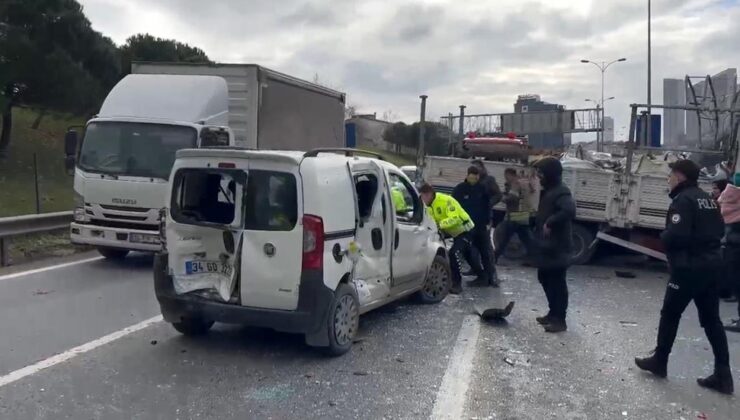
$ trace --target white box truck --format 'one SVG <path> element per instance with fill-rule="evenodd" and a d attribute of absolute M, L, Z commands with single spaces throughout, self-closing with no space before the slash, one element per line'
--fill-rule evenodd
<path fill-rule="evenodd" d="M 69 130 L 65 138 L 66 165 L 70 173 L 74 173 L 75 210 L 70 232 L 72 243 L 95 246 L 105 258 L 123 258 L 131 251 L 157 252 L 159 248 L 160 209 L 165 206 L 169 176 L 177 150 L 205 146 L 239 146 L 253 149 L 306 150 L 322 147 L 344 147 L 344 94 L 255 65 L 214 65 L 151 63 L 133 63 L 132 73 L 120 81 L 107 96 L 98 115 L 87 122 L 80 142 L 76 130 Z"/>

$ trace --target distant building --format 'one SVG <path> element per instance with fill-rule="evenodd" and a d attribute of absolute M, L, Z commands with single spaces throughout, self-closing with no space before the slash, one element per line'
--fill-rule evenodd
<path fill-rule="evenodd" d="M 684 146 L 686 142 L 686 111 L 666 109 L 663 112 L 664 118 L 663 129 L 664 145 L 671 147 L 677 147 Z M 663 96 L 663 105 L 678 106 L 686 106 L 686 91 L 685 80 L 679 79 L 664 79 Z"/>
<path fill-rule="evenodd" d="M 614 121 L 613 117 L 606 116 L 603 121 L 604 129 L 603 136 L 604 134 L 604 143 L 613 143 L 615 136 L 614 125 Z"/>
<path fill-rule="evenodd" d="M 391 125 L 391 123 L 377 119 L 375 114 L 357 114 L 345 121 L 345 127 L 346 143 L 347 147 L 363 147 L 381 150 L 386 150 L 386 145 L 383 139 L 383 134 L 387 128 Z"/>
<path fill-rule="evenodd" d="M 715 140 L 728 136 L 732 131 L 730 114 L 719 114 L 718 121 L 711 112 L 702 112 L 701 117 L 696 111 L 671 110 L 665 109 L 663 113 L 664 120 L 663 129 L 664 145 L 678 148 L 713 147 Z M 705 81 L 699 81 L 696 77 L 691 77 L 692 85 L 687 84 L 686 79 L 664 79 L 664 90 L 663 105 L 686 106 L 715 107 L 715 102 L 718 108 L 731 108 L 739 95 L 736 68 L 729 68 L 711 77 L 711 86 Z"/>
<path fill-rule="evenodd" d="M 514 113 L 520 113 L 550 111 L 561 111 L 565 110 L 565 106 L 556 104 L 549 103 L 542 101 L 539 95 L 519 95 L 517 101 L 514 105 Z M 561 133 L 540 133 L 536 134 L 528 134 L 529 145 L 536 149 L 557 149 L 569 146 L 571 142 L 570 135 Z"/>

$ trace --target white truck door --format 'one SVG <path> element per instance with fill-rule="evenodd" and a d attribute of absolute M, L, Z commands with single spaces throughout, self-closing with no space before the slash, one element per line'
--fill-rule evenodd
<path fill-rule="evenodd" d="M 394 233 L 392 263 L 392 289 L 405 289 L 414 287 L 422 283 L 429 265 L 426 261 L 428 242 L 427 228 L 423 226 L 424 214 L 425 209 L 415 189 L 401 173 L 393 170 L 385 170 L 390 186 L 394 219 Z"/>
<path fill-rule="evenodd" d="M 299 211 L 302 207 L 302 198 L 297 166 L 269 161 L 251 160 L 249 164 L 249 174 L 244 199 L 244 232 L 242 241 L 240 291 L 241 305 L 251 307 L 284 310 L 295 310 L 298 302 L 302 258 L 303 226 L 299 218 Z"/>

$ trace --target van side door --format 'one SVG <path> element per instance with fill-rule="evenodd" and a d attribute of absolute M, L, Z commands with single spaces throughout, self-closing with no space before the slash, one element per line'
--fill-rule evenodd
<path fill-rule="evenodd" d="M 387 169 L 386 173 L 389 182 L 393 216 L 394 221 L 392 267 L 392 289 L 403 289 L 412 288 L 422 283 L 429 267 L 426 261 L 428 246 L 429 229 L 423 224 L 425 208 L 418 193 L 406 176 L 399 171 Z"/>

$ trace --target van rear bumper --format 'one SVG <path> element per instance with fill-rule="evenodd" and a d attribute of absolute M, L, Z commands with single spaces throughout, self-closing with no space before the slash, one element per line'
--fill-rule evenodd
<path fill-rule="evenodd" d="M 283 332 L 309 334 L 318 332 L 326 322 L 334 295 L 333 291 L 324 285 L 322 271 L 307 271 L 302 274 L 299 292 L 298 308 L 294 311 L 275 310 L 242 306 L 209 300 L 200 296 L 189 294 L 179 295 L 175 292 L 171 276 L 168 275 L 167 262 L 167 254 L 157 254 L 154 263 L 154 274 L 155 292 L 165 321 L 173 323 L 188 317 L 201 317 L 205 319 L 224 323 L 246 325 L 272 329 Z"/>

